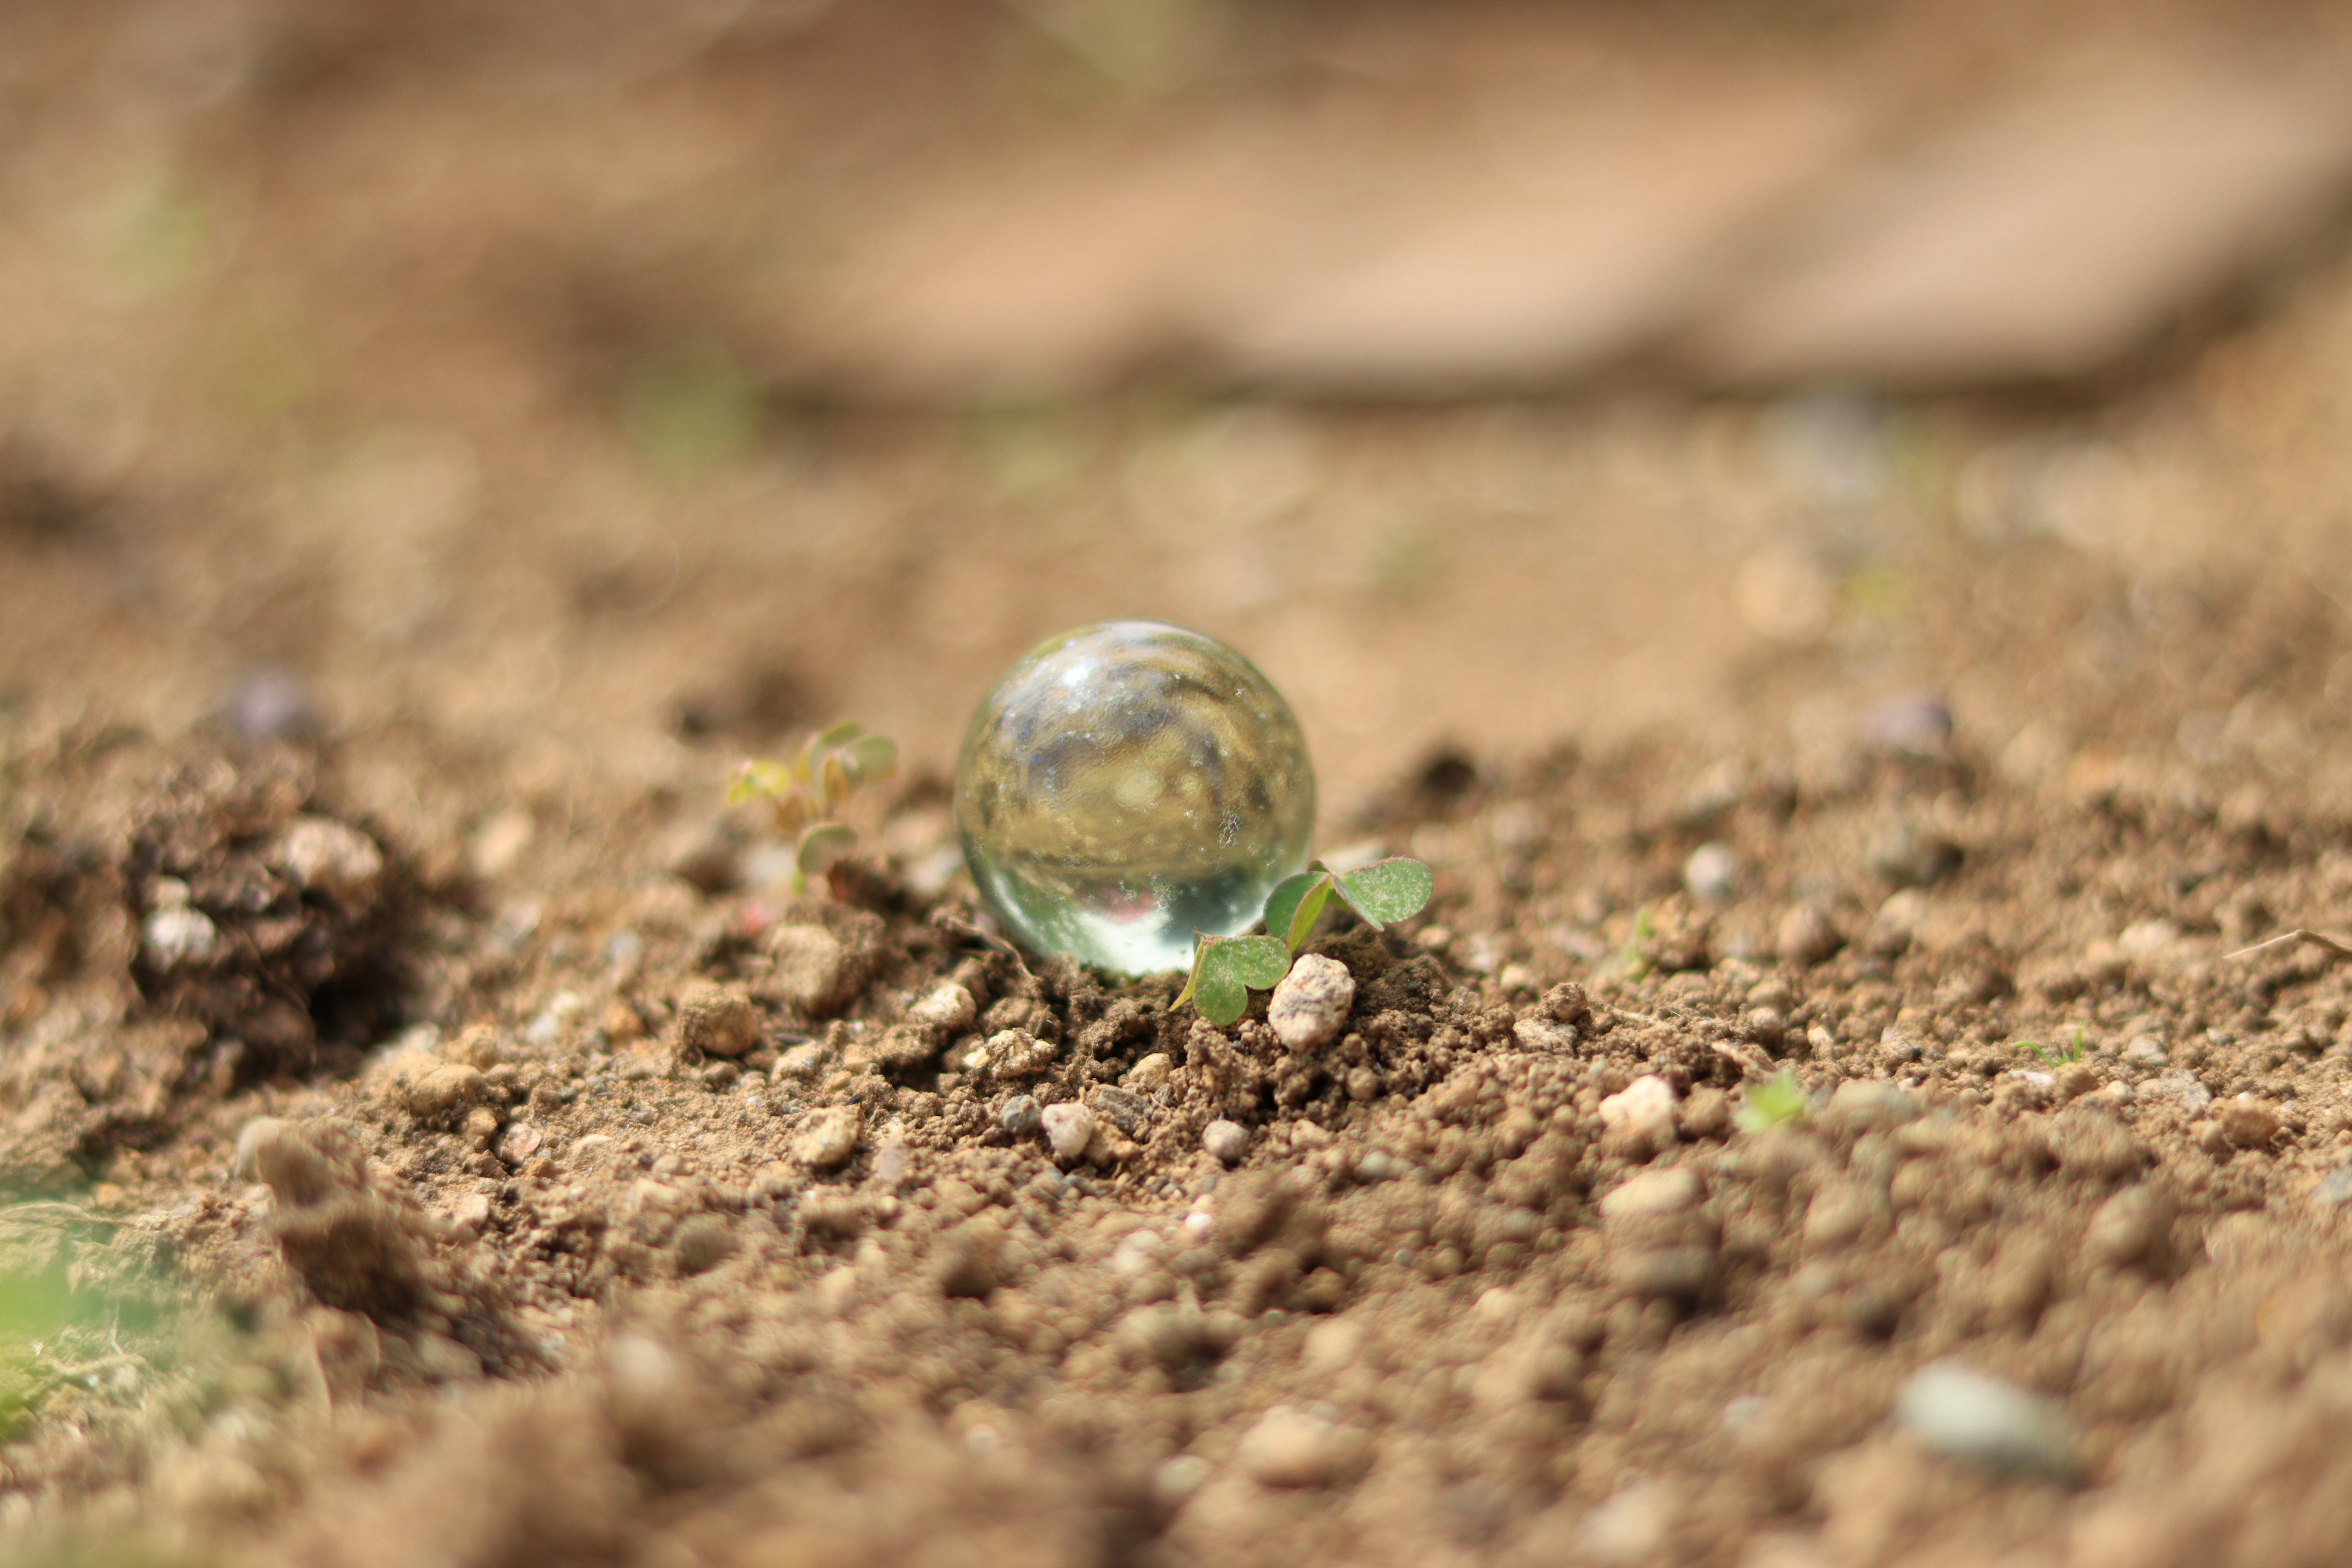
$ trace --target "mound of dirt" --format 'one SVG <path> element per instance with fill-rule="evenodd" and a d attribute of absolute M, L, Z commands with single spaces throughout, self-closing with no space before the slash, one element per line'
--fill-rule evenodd
<path fill-rule="evenodd" d="M 1413 785 L 1375 816 L 1438 872 L 1432 909 L 1385 934 L 1336 921 L 1316 942 L 1353 982 L 1344 1026 L 1294 1047 L 1254 1013 L 1228 1030 L 1171 1009 L 1173 977 L 1126 982 L 1008 952 L 962 892 L 918 897 L 878 864 L 853 905 L 638 881 L 531 944 L 603 955 L 549 973 L 528 956 L 347 1076 L 269 1091 L 278 1112 L 109 1198 L 310 1363 L 309 1384 L 244 1401 L 250 1418 L 174 1440 L 161 1539 L 246 1562 L 989 1561 L 1965 1562 L 2066 1545 L 2100 1563 L 2329 1561 L 2336 1368 L 2352 1368 L 2352 1297 L 2343 1289 L 2352 981 L 2323 946 L 2234 951 L 2284 912 L 2325 905 L 2346 826 L 2306 799 L 2205 801 L 2189 779 L 2088 763 L 2041 787 L 2011 784 L 1930 736 L 1923 750 L 1854 748 L 1824 769 L 1637 752 Z M 213 810 L 207 862 L 147 826 L 128 887 L 173 873 L 257 952 L 265 915 L 217 889 L 293 886 L 292 798 L 267 818 Z M 351 858 L 299 901 L 366 886 L 355 828 L 311 830 Z M 225 1115 L 256 1101 L 226 1075 L 205 1084 Z M 142 823 L 188 821 L 177 781 Z M 328 901 L 310 930 L 364 925 Z"/>

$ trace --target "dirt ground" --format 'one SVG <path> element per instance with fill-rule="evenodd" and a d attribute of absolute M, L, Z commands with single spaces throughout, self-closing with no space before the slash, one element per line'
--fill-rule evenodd
<path fill-rule="evenodd" d="M 770 389 L 698 303 L 739 248 L 788 231 L 818 250 L 861 183 L 985 128 L 1154 110 L 1087 96 L 1009 16 L 944 5 L 905 26 L 856 8 L 115 7 L 45 1 L 11 9 L 0 261 L 0 1536 L 12 1561 L 83 1564 L 1638 1563 L 2318 1566 L 2352 1551 L 2352 968 L 2289 930 L 2351 930 L 2352 267 L 2321 254 L 2125 384 L 2037 399 L 1688 398 L 1660 388 L 1417 409 L 1286 405 L 1143 388 L 1085 403 L 948 410 L 840 405 Z M 1332 920 L 1318 942 L 1355 981 L 1345 1029 L 1312 1049 L 1170 1010 L 1176 977 L 1126 982 L 1004 949 L 957 870 L 944 783 L 959 727 L 998 667 L 1057 626 L 1138 613 L 1192 623 L 1242 646 L 1297 702 L 1326 786 L 1318 844 L 1415 854 L 1437 872 L 1431 909 L 1385 936 Z M 791 895 L 775 846 L 719 804 L 730 766 L 845 713 L 901 738 L 907 753 L 840 899 Z M 1960 73 L 2104 14 L 2074 9 L 1685 6 L 1693 50 L 1876 48 Z M 1937 1426 L 1913 1374 L 1951 1362 L 2042 1397 L 1992 1440 Z M 1358 13 L 1276 10 L 1242 55 L 1292 64 Z M 1094 1135 L 1058 1155 L 1014 1105 L 1085 1105 Z"/>

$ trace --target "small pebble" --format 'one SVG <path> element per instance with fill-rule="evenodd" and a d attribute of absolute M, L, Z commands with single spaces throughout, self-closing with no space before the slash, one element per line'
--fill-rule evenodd
<path fill-rule="evenodd" d="M 828 1170 L 844 1163 L 854 1152 L 863 1120 L 858 1107 L 840 1105 L 813 1112 L 791 1139 L 790 1151 L 794 1160 L 813 1170 Z"/>
<path fill-rule="evenodd" d="M 1736 890 L 1739 868 L 1735 851 L 1721 842 L 1710 841 L 1696 847 L 1685 860 L 1683 872 L 1685 886 L 1693 898 L 1704 903 L 1719 905 L 1729 901 Z"/>
<path fill-rule="evenodd" d="M 481 1092 L 485 1082 L 482 1071 L 467 1064 L 442 1063 L 428 1068 L 411 1081 L 394 1088 L 405 1110 L 419 1117 L 437 1116 L 463 1104 L 470 1104 Z"/>
<path fill-rule="evenodd" d="M 2141 1086 L 2140 1094 L 2173 1100 L 2190 1114 L 2203 1111 L 2212 1103 L 2213 1096 L 2205 1086 L 2188 1073 L 2176 1071 L 2165 1074 Z"/>
<path fill-rule="evenodd" d="M 1688 1169 L 1675 1168 L 1648 1171 L 1629 1179 L 1601 1199 L 1599 1207 L 1604 1220 L 1629 1221 L 1680 1214 L 1696 1205 L 1704 1194 L 1698 1177 Z"/>
<path fill-rule="evenodd" d="M 760 1023 L 750 1001 L 743 994 L 705 980 L 690 984 L 677 1001 L 676 1019 L 677 1043 L 682 1048 L 716 1058 L 739 1058 L 760 1044 Z"/>
<path fill-rule="evenodd" d="M 2352 1165 L 2346 1165 L 2330 1172 L 2320 1180 L 2311 1195 L 2314 1202 L 2326 1207 L 2341 1207 L 2352 1203 Z"/>
<path fill-rule="evenodd" d="M 1864 1128 L 1893 1127 L 1915 1120 L 1919 1114 L 1918 1101 L 1897 1084 L 1888 1079 L 1849 1079 L 1840 1082 L 1832 1092 L 1823 1113 L 1827 1121 L 1850 1127 Z"/>
<path fill-rule="evenodd" d="M 773 984 L 785 1003 L 806 1016 L 820 1016 L 835 1010 L 851 999 L 855 988 L 849 953 L 841 941 L 821 926 L 789 924 L 774 927 L 762 942 L 772 963 Z"/>
<path fill-rule="evenodd" d="M 1204 1150 L 1228 1167 L 1238 1165 L 1246 1155 L 1250 1142 L 1249 1130 L 1230 1119 L 1219 1118 L 1209 1122 L 1202 1133 L 1202 1145 Z"/>
<path fill-rule="evenodd" d="M 1205 1484 L 1211 1475 L 1211 1467 L 1205 1459 L 1194 1455 L 1179 1455 L 1162 1462 L 1153 1473 L 1152 1490 L 1155 1500 L 1164 1507 L 1172 1507 L 1189 1499 Z"/>
<path fill-rule="evenodd" d="M 1917 1370 L 1902 1387 L 1894 1414 L 1898 1426 L 1927 1450 L 2004 1473 L 2068 1481 L 2077 1474 L 2074 1440 L 2062 1408 L 2053 1401 L 1955 1363 L 1939 1361 Z"/>
<path fill-rule="evenodd" d="M 1006 1133 L 1017 1141 L 1035 1135 L 1043 1122 L 1039 1103 L 1033 1096 L 1023 1094 L 1011 1097 L 1002 1106 L 999 1112 L 1000 1124 Z"/>
<path fill-rule="evenodd" d="M 2153 1067 L 2161 1067 L 2168 1064 L 2168 1055 L 2161 1040 L 2153 1035 L 2141 1034 L 2129 1040 L 2124 1047 L 2122 1054 L 2126 1060 L 2136 1065 Z"/>
<path fill-rule="evenodd" d="M 269 858 L 299 888 L 348 902 L 364 902 L 373 898 L 384 867 L 382 851 L 371 837 L 344 823 L 322 816 L 308 815 L 297 818 L 279 837 Z"/>
<path fill-rule="evenodd" d="M 150 957 L 162 969 L 206 963 L 216 955 L 219 944 L 217 929 L 214 921 L 199 909 L 184 906 L 157 909 L 146 918 L 142 932 Z"/>
<path fill-rule="evenodd" d="M 1096 1131 L 1096 1118 L 1084 1105 L 1075 1102 L 1064 1102 L 1044 1108 L 1041 1116 L 1042 1127 L 1049 1147 L 1056 1160 L 1062 1162 L 1075 1161 L 1084 1153 Z"/>
<path fill-rule="evenodd" d="M 1342 1479 L 1360 1453 L 1360 1436 L 1315 1413 L 1286 1405 L 1272 1406 L 1242 1438 L 1236 1456 L 1244 1473 L 1263 1486 L 1286 1488 L 1322 1486 Z"/>
<path fill-rule="evenodd" d="M 977 1015 L 976 1002 L 968 989 L 954 982 L 945 982 L 931 990 L 907 1010 L 906 1022 L 939 1039 L 970 1029 Z"/>
<path fill-rule="evenodd" d="M 1824 911 L 1808 903 L 1792 907 L 1781 920 L 1778 932 L 1777 950 L 1782 960 L 1792 964 L 1809 966 L 1828 959 L 1843 942 Z"/>
<path fill-rule="evenodd" d="M 1295 1052 L 1317 1049 L 1337 1038 L 1344 1027 L 1354 999 L 1354 981 L 1344 964 L 1325 955 L 1309 953 L 1300 956 L 1273 991 L 1267 1013 L 1268 1024 L 1284 1045 Z"/>
<path fill-rule="evenodd" d="M 671 1244 L 681 1273 L 688 1275 L 702 1274 L 731 1256 L 737 1245 L 733 1231 L 725 1220 L 714 1214 L 693 1216 L 680 1226 Z"/>
<path fill-rule="evenodd" d="M 2223 1105 L 2216 1116 L 2222 1131 L 2231 1145 L 2242 1149 L 2268 1148 L 2283 1131 L 2283 1124 L 2277 1112 L 2269 1105 L 2247 1094 L 2242 1093 Z"/>
<path fill-rule="evenodd" d="M 1675 1100 L 1673 1088 L 1659 1075 L 1646 1074 L 1634 1079 L 1626 1089 L 1600 1101 L 1599 1111 L 1604 1128 L 1631 1133 L 1659 1150 L 1676 1142 Z"/>

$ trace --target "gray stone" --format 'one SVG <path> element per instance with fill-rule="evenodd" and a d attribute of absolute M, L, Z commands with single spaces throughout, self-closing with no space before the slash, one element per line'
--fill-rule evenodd
<path fill-rule="evenodd" d="M 1028 1138 L 1038 1131 L 1042 1123 L 1042 1112 L 1038 1102 L 1032 1095 L 1014 1095 L 1003 1102 L 999 1112 L 1000 1124 L 1005 1132 L 1016 1140 Z"/>
<path fill-rule="evenodd" d="M 2053 1401 L 1956 1363 L 1937 1362 L 1918 1369 L 1902 1387 L 1894 1413 L 1898 1426 L 1925 1449 L 2004 1473 L 2065 1482 L 2078 1475 L 2074 1437 L 2062 1408 Z"/>

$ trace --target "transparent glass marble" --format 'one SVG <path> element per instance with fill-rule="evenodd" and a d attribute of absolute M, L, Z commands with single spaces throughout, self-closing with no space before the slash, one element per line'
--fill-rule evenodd
<path fill-rule="evenodd" d="M 1234 935 L 1256 920 L 1272 888 L 1306 866 L 1315 810 L 1315 783 L 1303 736 L 1288 704 L 1257 668 L 1223 642 L 1171 625 L 1128 620 L 1086 626 L 1046 641 L 1011 668 L 982 702 L 961 749 L 954 808 L 966 861 L 983 897 L 1013 937 L 1040 952 L 1066 952 L 1118 973 L 1142 973 L 1190 966 L 1194 931 Z"/>

